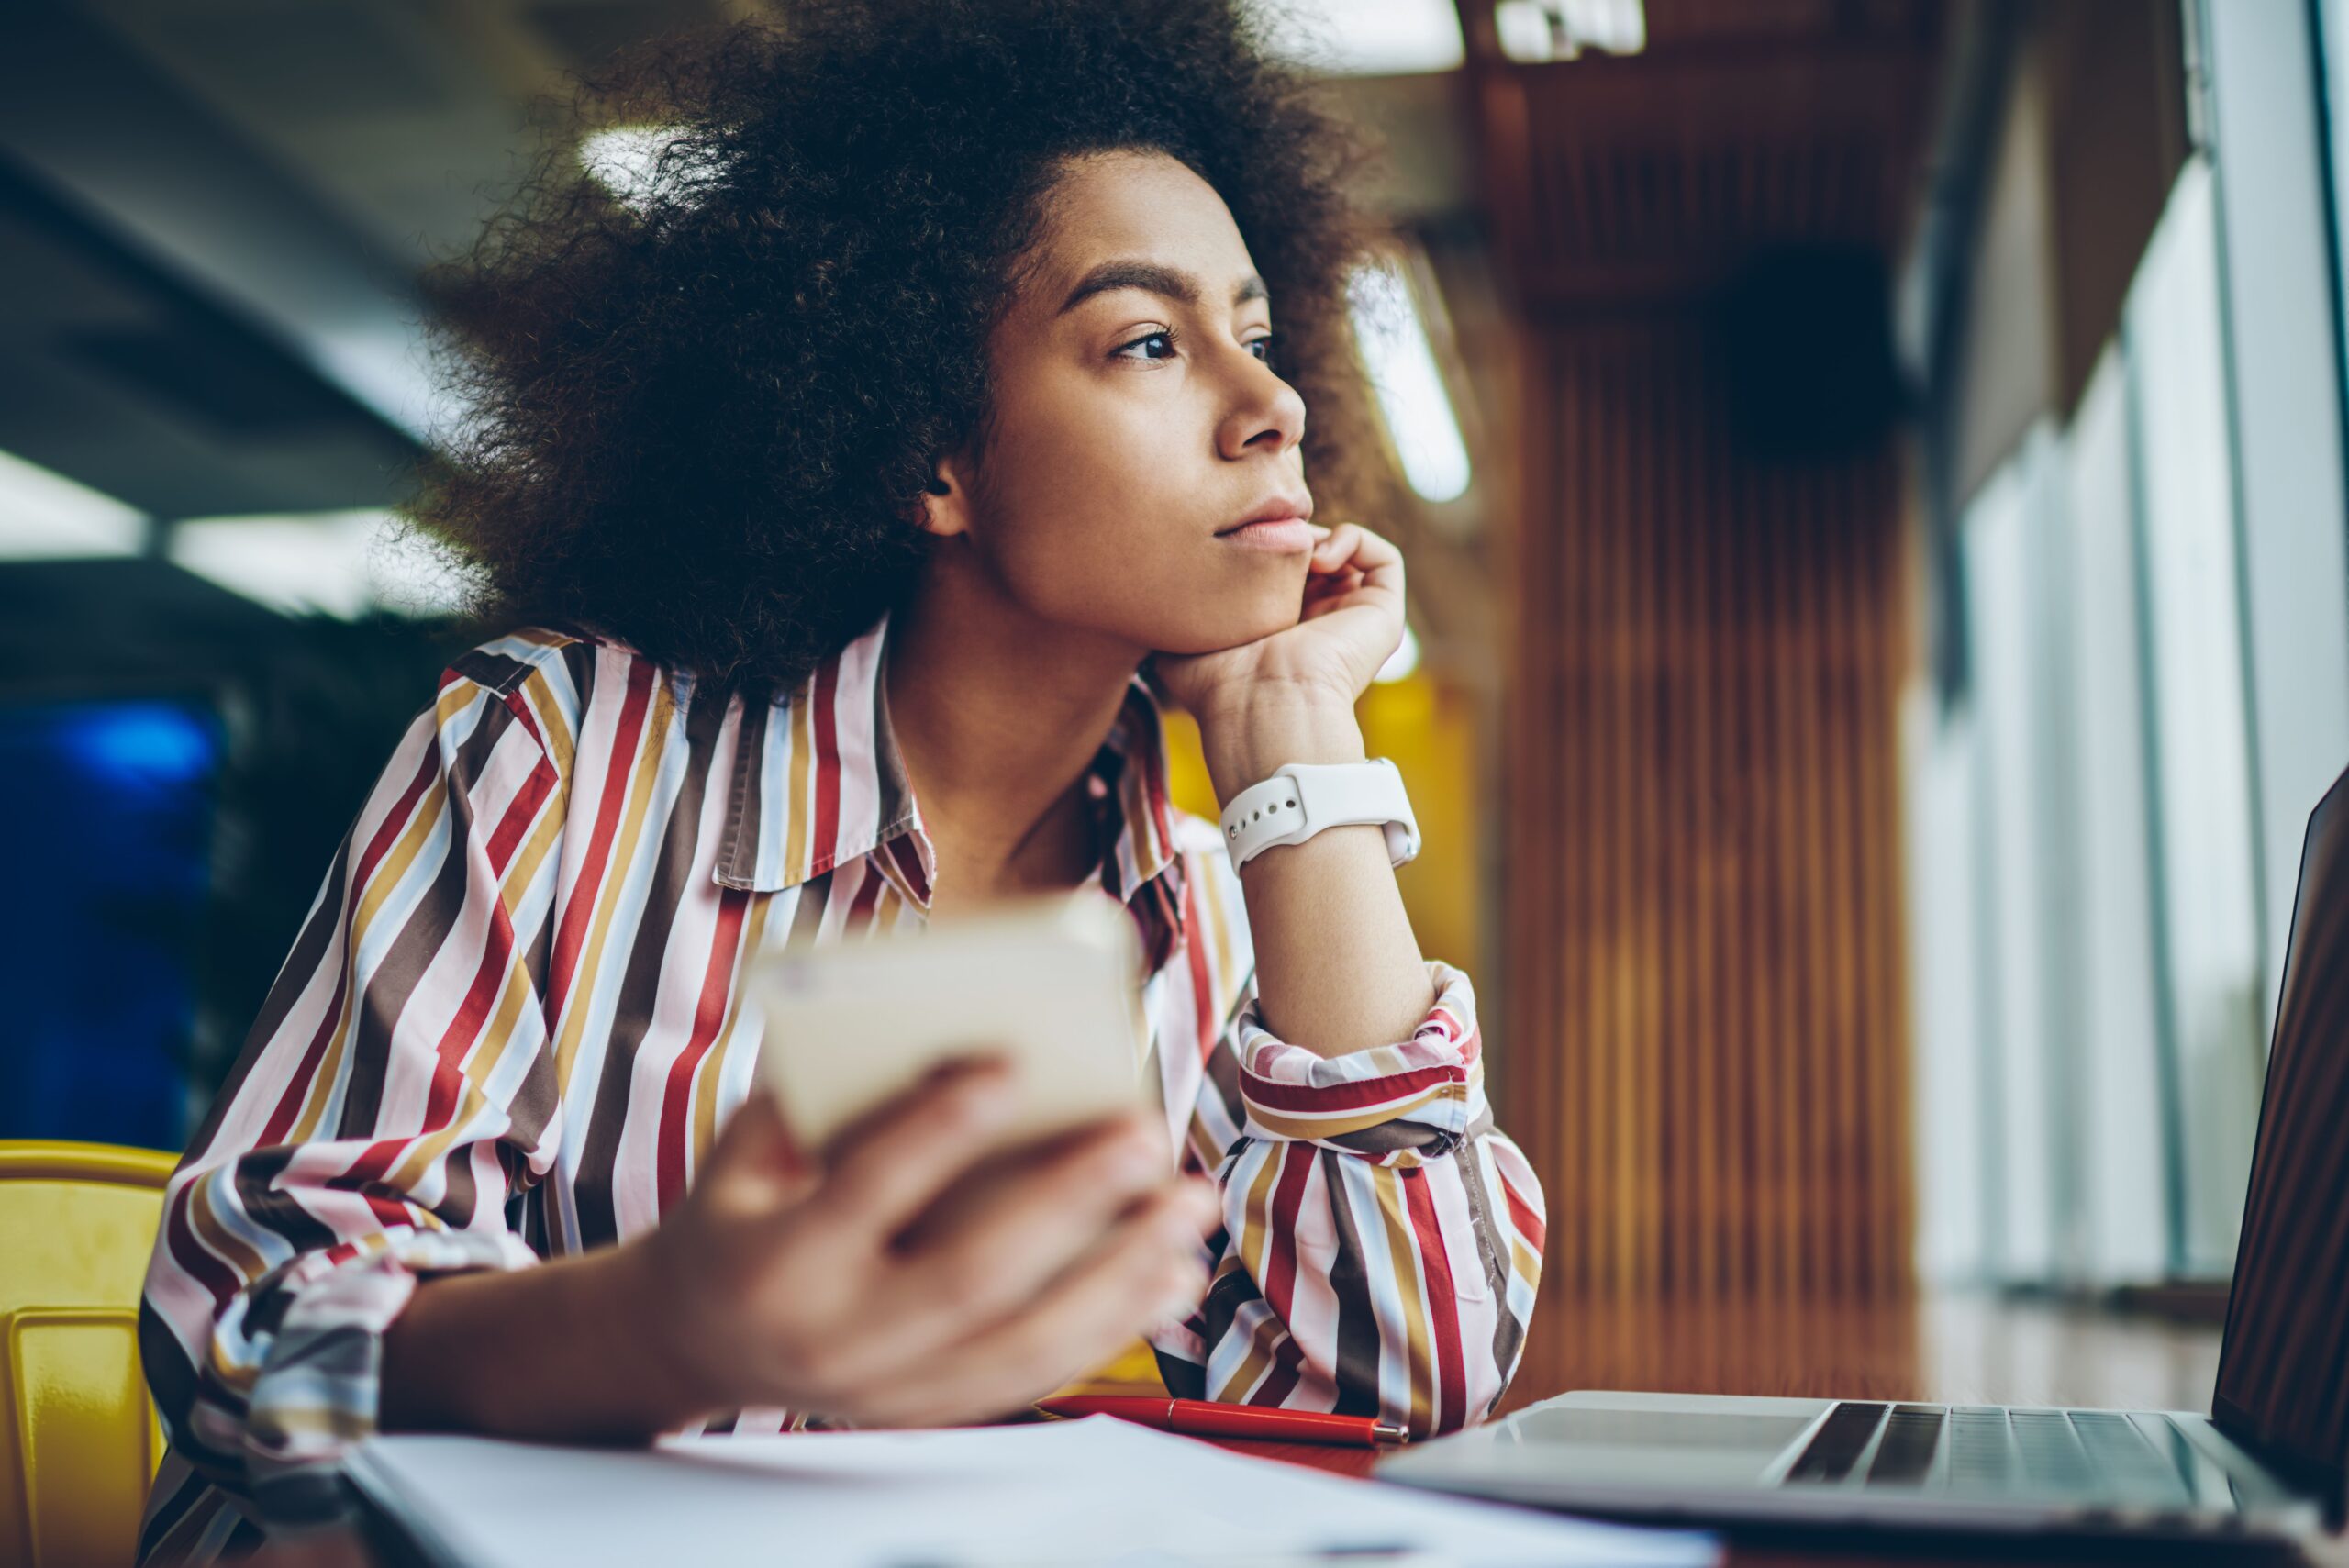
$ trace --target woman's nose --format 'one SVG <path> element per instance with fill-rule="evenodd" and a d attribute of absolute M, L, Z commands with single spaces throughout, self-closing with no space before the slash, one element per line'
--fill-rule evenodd
<path fill-rule="evenodd" d="M 1250 369 L 1242 373 L 1242 393 L 1223 422 L 1219 439 L 1223 456 L 1237 460 L 1253 450 L 1267 450 L 1279 455 L 1301 441 L 1306 421 L 1306 406 L 1297 392 L 1252 354 L 1248 355 Z"/>

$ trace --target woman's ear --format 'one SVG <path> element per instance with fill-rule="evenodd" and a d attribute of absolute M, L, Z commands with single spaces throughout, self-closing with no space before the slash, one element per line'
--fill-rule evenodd
<path fill-rule="evenodd" d="M 932 474 L 921 496 L 918 526 L 933 537 L 949 538 L 967 532 L 971 526 L 971 494 L 965 461 L 958 454 L 941 458 L 934 465 Z"/>

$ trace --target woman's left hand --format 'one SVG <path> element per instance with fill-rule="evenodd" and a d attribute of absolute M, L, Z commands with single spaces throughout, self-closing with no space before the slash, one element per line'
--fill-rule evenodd
<path fill-rule="evenodd" d="M 1229 649 L 1186 656 L 1158 653 L 1155 665 L 1164 685 L 1187 710 L 1206 723 L 1209 715 L 1235 706 L 1246 708 L 1274 692 L 1351 706 L 1401 641 L 1406 619 L 1403 556 L 1392 543 L 1352 522 L 1324 531 L 1310 558 L 1298 624 Z"/>

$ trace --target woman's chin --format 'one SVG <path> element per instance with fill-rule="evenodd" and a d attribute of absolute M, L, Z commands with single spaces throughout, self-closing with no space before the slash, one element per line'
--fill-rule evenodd
<path fill-rule="evenodd" d="M 1241 614 L 1228 606 L 1185 627 L 1155 645 L 1166 652 L 1184 655 L 1220 651 L 1252 643 L 1296 626 L 1301 617 L 1301 606 L 1292 599 L 1285 605 L 1275 602 L 1253 607 L 1253 613 Z"/>

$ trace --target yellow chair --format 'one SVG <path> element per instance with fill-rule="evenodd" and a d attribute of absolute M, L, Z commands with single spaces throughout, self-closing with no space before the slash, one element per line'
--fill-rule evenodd
<path fill-rule="evenodd" d="M 53 1568 L 62 1564 L 131 1562 L 148 1489 L 164 1446 L 144 1382 L 137 1343 L 138 1308 L 144 1273 L 161 1217 L 162 1195 L 175 1155 L 99 1144 L 0 1140 L 0 1562 Z"/>

